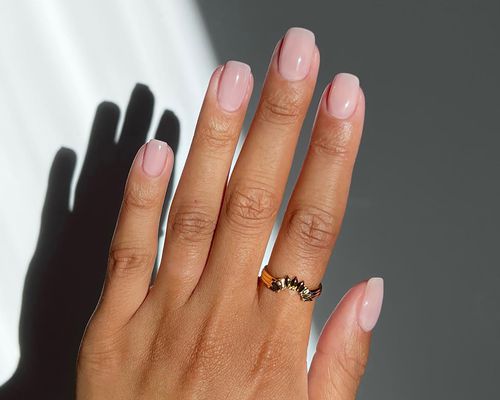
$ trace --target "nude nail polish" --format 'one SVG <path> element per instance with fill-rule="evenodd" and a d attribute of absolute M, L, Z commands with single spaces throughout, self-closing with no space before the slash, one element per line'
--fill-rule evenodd
<path fill-rule="evenodd" d="M 164 169 L 165 165 L 167 161 L 170 150 L 168 144 L 160 140 L 152 139 L 145 146 L 144 154 L 142 163 L 142 167 L 145 173 L 152 177 L 156 177 L 160 175 Z"/>
<path fill-rule="evenodd" d="M 249 65 L 238 61 L 228 61 L 224 66 L 220 77 L 217 95 L 220 106 L 225 110 L 231 112 L 236 111 L 242 104 L 248 88 L 251 72 Z"/>
<path fill-rule="evenodd" d="M 308 75 L 312 61 L 315 47 L 315 37 L 313 33 L 307 29 L 294 27 L 296 28 L 290 28 L 285 35 L 280 51 L 278 61 L 278 68 L 280 73 L 286 80 L 293 81 L 303 80 Z"/>
<path fill-rule="evenodd" d="M 376 324 L 379 318 L 383 302 L 384 288 L 384 279 L 377 277 L 368 280 L 363 298 L 358 311 L 358 323 L 361 329 L 366 332 L 372 331 Z"/>
<path fill-rule="evenodd" d="M 356 108 L 359 96 L 359 79 L 354 75 L 347 73 L 340 73 L 336 75 L 331 84 L 328 96 L 327 107 L 328 112 L 334 117 L 338 119 L 347 119 L 352 115 Z"/>

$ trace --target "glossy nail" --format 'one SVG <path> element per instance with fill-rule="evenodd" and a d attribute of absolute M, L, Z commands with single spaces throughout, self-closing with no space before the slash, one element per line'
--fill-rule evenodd
<path fill-rule="evenodd" d="M 236 111 L 241 105 L 247 92 L 251 71 L 249 65 L 236 61 L 228 61 L 223 68 L 219 83 L 217 97 L 218 95 L 218 102 L 224 110 L 231 112 Z"/>
<path fill-rule="evenodd" d="M 337 119 L 346 119 L 350 117 L 356 108 L 359 96 L 359 79 L 354 75 L 347 73 L 339 73 L 334 78 L 330 87 L 327 104 L 328 112 Z"/>
<path fill-rule="evenodd" d="M 369 333 L 375 326 L 379 318 L 382 306 L 384 293 L 384 279 L 377 277 L 369 279 L 366 285 L 363 299 L 358 312 L 358 323 L 362 330 Z"/>
<path fill-rule="evenodd" d="M 156 177 L 160 175 L 164 169 L 168 156 L 171 151 L 167 143 L 155 139 L 151 139 L 145 146 L 144 154 L 142 163 L 142 167 L 145 173 L 152 177 Z"/>
<path fill-rule="evenodd" d="M 303 28 L 290 28 L 285 35 L 279 54 L 278 67 L 280 74 L 286 79 L 290 81 L 296 81 L 304 79 L 308 75 L 312 61 L 315 47 L 315 35 L 310 31 Z"/>

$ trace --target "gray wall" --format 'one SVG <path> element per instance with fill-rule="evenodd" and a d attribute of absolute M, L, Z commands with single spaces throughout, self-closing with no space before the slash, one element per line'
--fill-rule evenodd
<path fill-rule="evenodd" d="M 218 0 L 197 0 L 220 61 L 240 59 L 252 65 L 257 89 L 262 82 L 274 44 L 289 26 L 303 26 L 315 31 L 322 56 L 316 102 L 321 90 L 335 72 L 348 71 L 359 74 L 367 99 L 367 121 L 351 192 L 351 199 L 343 229 L 325 280 L 327 291 L 317 304 L 315 323 L 320 327 L 344 291 L 358 280 L 379 274 L 386 279 L 386 298 L 381 319 L 375 332 L 370 362 L 359 399 L 498 399 L 497 381 L 500 352 L 500 277 L 498 257 L 498 234 L 500 189 L 498 184 L 500 132 L 497 121 L 499 78 L 500 1 L 378 1 Z M 312 108 L 299 145 L 288 194 L 304 155 L 314 110 Z"/>

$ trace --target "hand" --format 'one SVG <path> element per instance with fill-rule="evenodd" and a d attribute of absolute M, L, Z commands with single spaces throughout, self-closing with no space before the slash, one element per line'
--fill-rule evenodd
<path fill-rule="evenodd" d="M 299 133 L 314 90 L 319 66 L 319 54 L 312 32 L 296 28 L 289 30 L 274 52 L 257 111 L 229 181 L 228 174 L 253 85 L 250 67 L 232 61 L 216 69 L 210 81 L 189 154 L 169 212 L 165 243 L 159 273 L 151 287 L 151 274 L 157 251 L 158 231 L 164 196 L 173 164 L 173 152 L 166 143 L 154 139 L 141 147 L 131 167 L 116 228 L 110 249 L 107 273 L 101 299 L 84 335 L 78 360 L 77 399 L 305 399 L 318 400 L 354 398 L 367 361 L 371 332 L 378 318 L 382 302 L 383 280 L 375 277 L 352 288 L 339 304 L 322 332 L 309 373 L 306 364 L 306 354 L 314 302 L 302 302 L 296 290 L 274 292 L 257 279 L 266 246 L 280 205 Z M 365 108 L 364 97 L 357 78 L 349 74 L 339 74 L 325 90 L 319 105 L 307 156 L 289 203 L 269 262 L 268 271 L 275 277 L 296 276 L 312 289 L 319 286 L 340 228 L 346 204 L 351 175 L 361 136 Z"/>

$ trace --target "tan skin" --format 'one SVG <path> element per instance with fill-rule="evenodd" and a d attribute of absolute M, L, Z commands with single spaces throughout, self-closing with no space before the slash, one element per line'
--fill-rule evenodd
<path fill-rule="evenodd" d="M 278 45 L 273 55 L 258 107 L 242 150 L 229 180 L 228 174 L 252 89 L 252 79 L 242 106 L 234 112 L 226 112 L 218 105 L 216 93 L 221 67 L 217 68 L 210 81 L 188 157 L 171 206 L 161 264 L 155 284 L 150 288 L 150 278 L 157 250 L 157 235 L 163 201 L 173 162 L 171 153 L 160 176 L 152 178 L 141 169 L 142 147 L 131 168 L 110 252 L 108 271 L 101 299 L 84 335 L 78 361 L 77 396 L 78 400 L 111 399 L 276 399 L 346 400 L 354 398 L 367 361 L 371 334 L 362 330 L 356 322 L 356 314 L 367 282 L 361 282 L 347 293 L 324 328 L 309 373 L 305 363 L 314 302 L 302 302 L 296 292 L 286 291 L 275 293 L 258 281 L 259 270 L 283 195 L 300 130 L 315 88 L 319 64 L 319 51 L 316 47 L 312 65 L 306 79 L 294 82 L 284 81 L 277 69 Z M 344 215 L 352 171 L 362 132 L 365 107 L 361 89 L 356 109 L 350 118 L 338 121 L 326 111 L 327 89 L 320 102 L 306 159 L 288 206 L 269 263 L 269 270 L 274 276 L 297 275 L 312 289 L 322 281 Z"/>

